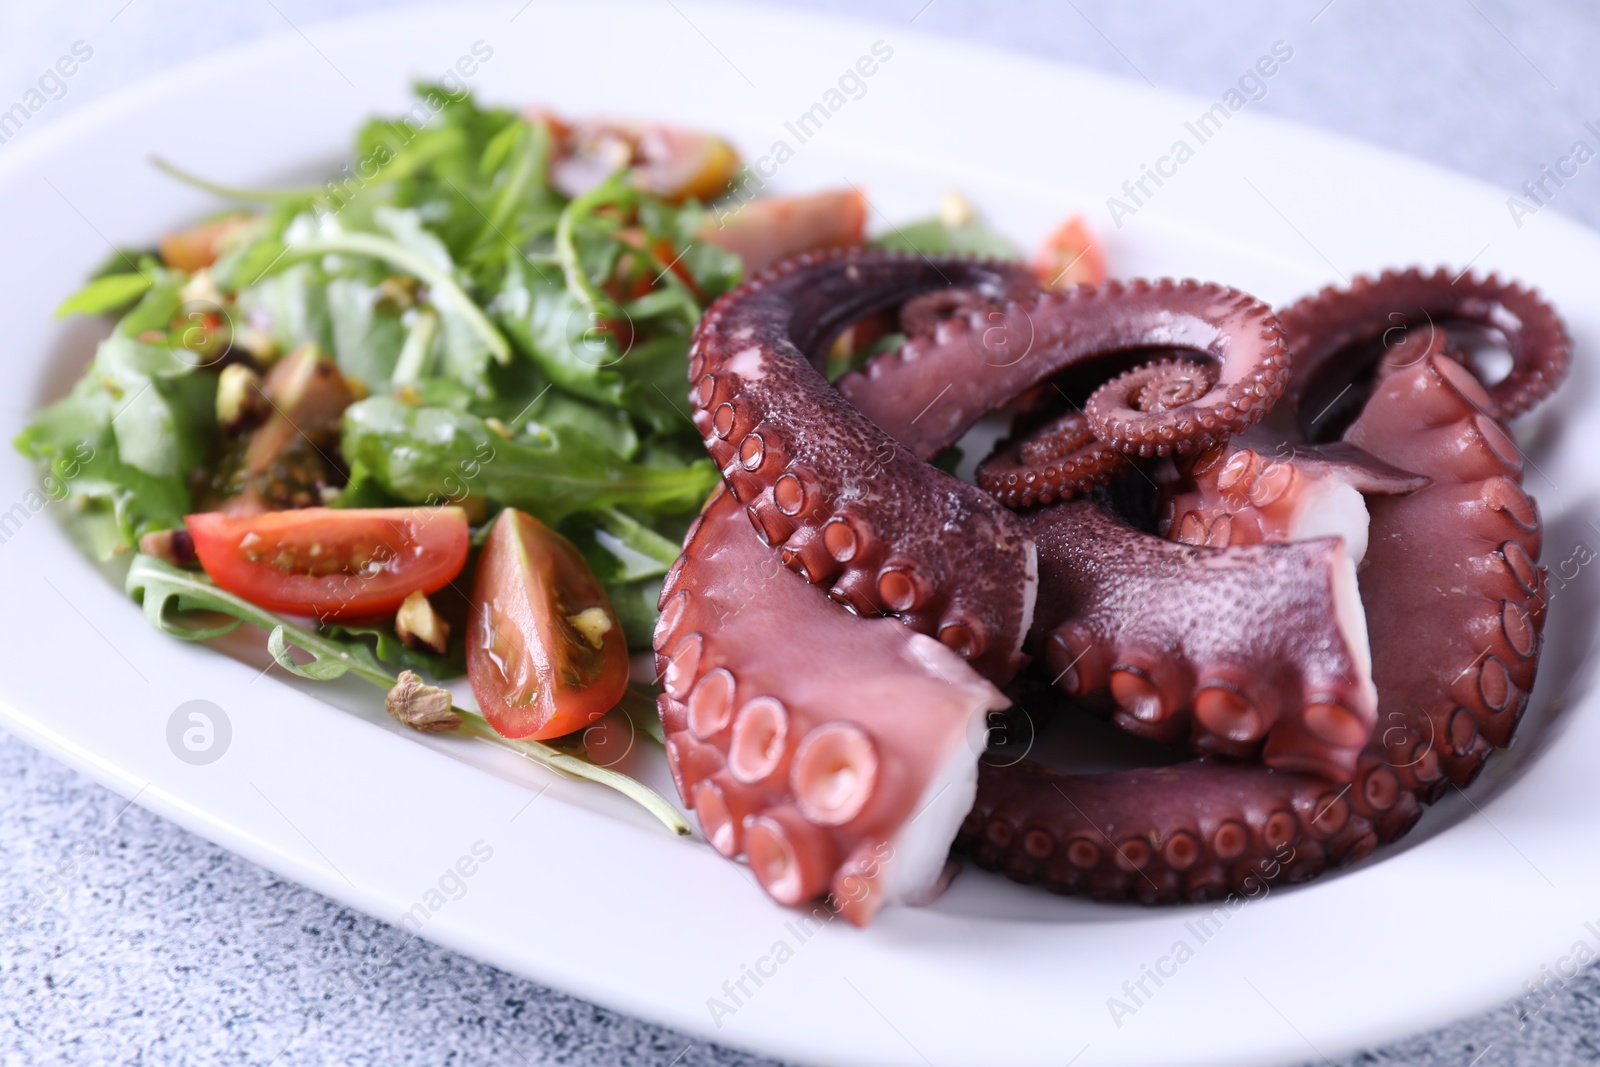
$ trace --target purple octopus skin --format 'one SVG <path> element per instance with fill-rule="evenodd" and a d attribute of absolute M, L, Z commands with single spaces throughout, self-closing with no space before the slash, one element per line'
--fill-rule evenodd
<path fill-rule="evenodd" d="M 975 482 L 1010 508 L 1019 509 L 1070 499 L 1108 482 L 1129 469 L 1130 462 L 1124 453 L 1096 438 L 1085 413 L 1069 411 L 1026 433 L 1016 434 L 1001 443 L 977 468 Z"/>
<path fill-rule="evenodd" d="M 1476 777 L 1492 747 L 1507 745 L 1526 705 L 1535 677 L 1545 603 L 1539 557 L 1543 534 L 1536 504 L 1521 488 L 1522 459 L 1510 435 L 1487 414 L 1492 394 L 1450 354 L 1443 336 L 1406 345 L 1422 353 L 1390 352 L 1391 367 L 1344 438 L 1381 459 L 1432 476 L 1434 484 L 1412 495 L 1369 499 L 1373 530 L 1360 586 L 1371 622 L 1374 680 L 1385 695 L 1383 727 L 1397 722 L 1432 740 L 1450 781 L 1463 786 Z"/>
<path fill-rule="evenodd" d="M 1026 517 L 1041 555 L 1039 602 L 1030 643 L 1059 687 L 1081 700 L 1110 691 L 1115 725 L 1162 743 L 1187 740 L 1196 751 L 1220 753 L 1348 783 L 1376 722 L 1376 695 L 1371 683 L 1366 628 L 1353 570 L 1338 538 L 1223 548 L 1181 545 L 1137 531 L 1096 503 L 1082 500 L 1036 510 Z"/>
<path fill-rule="evenodd" d="M 886 903 L 916 899 L 936 888 L 948 861 L 948 847 L 974 798 L 978 757 L 985 747 L 987 712 L 1007 705 L 1007 699 L 944 645 L 889 618 L 861 619 L 819 594 L 760 543 L 733 497 L 720 490 L 688 536 L 684 553 L 665 585 L 655 643 L 665 692 L 658 700 L 673 779 L 711 844 L 726 857 L 745 856 L 761 885 L 778 903 L 796 907 L 826 893 L 829 909 L 862 926 Z"/>
<path fill-rule="evenodd" d="M 1279 313 L 1295 357 L 1289 400 L 1314 420 L 1358 371 L 1372 364 L 1371 354 L 1411 335 L 1464 330 L 1500 339 L 1512 358 L 1510 370 L 1501 380 L 1486 388 L 1485 412 L 1506 422 L 1532 409 L 1558 387 L 1571 366 L 1571 344 L 1561 319 L 1539 295 L 1518 284 L 1439 269 L 1427 274 L 1415 268 L 1359 277 L 1344 287 L 1331 287 L 1305 298 Z M 1461 349 L 1450 349 L 1453 358 L 1462 358 Z"/>
<path fill-rule="evenodd" d="M 1377 687 L 1381 730 L 1371 731 L 1345 786 L 1308 774 L 1205 757 L 1183 765 L 1087 776 L 1062 774 L 1024 762 L 1008 768 L 979 763 L 973 737 L 1004 697 L 940 644 L 886 620 L 856 618 L 780 568 L 725 494 L 712 502 L 667 581 L 656 645 L 667 691 L 660 700 L 674 776 L 718 850 L 746 856 L 773 898 L 793 905 L 825 891 L 852 921 L 865 922 L 885 901 L 910 898 L 936 885 L 953 811 L 920 819 L 917 804 L 968 790 L 976 766 L 977 796 L 957 839 L 982 864 L 1059 891 L 1150 902 L 1208 899 L 1257 884 L 1309 878 L 1403 834 L 1451 779 L 1475 771 L 1486 739 L 1508 737 L 1532 681 L 1542 609 L 1536 514 L 1510 474 L 1486 469 L 1483 451 L 1495 447 L 1470 399 L 1472 382 L 1460 365 L 1443 356 L 1384 366 L 1370 407 L 1393 409 L 1351 427 L 1350 441 L 1381 461 L 1433 480 L 1409 496 L 1385 496 L 1373 506 L 1365 618 L 1405 627 L 1407 612 L 1441 608 L 1427 599 L 1429 578 L 1476 579 L 1476 600 L 1444 603 L 1455 636 L 1494 638 L 1476 680 L 1482 707 L 1447 689 L 1448 714 L 1395 707 L 1441 691 L 1440 663 L 1462 651 L 1463 641 L 1441 639 L 1437 662 L 1397 657 Z M 1143 630 L 1134 608 L 1113 603 L 1143 552 L 1190 560 L 1188 581 L 1206 583 L 1198 558 L 1246 560 L 1258 583 L 1297 552 L 1330 577 L 1299 586 L 1332 604 L 1333 559 L 1349 562 L 1336 541 L 1205 549 L 1173 545 L 1134 530 L 1093 503 L 1081 501 L 1014 518 L 1016 535 L 1045 561 L 1034 643 L 1087 619 L 1104 625 L 1080 661 L 1061 664 L 1063 678 L 1112 651 L 1149 651 L 1175 632 L 1193 630 L 1193 615 Z M 752 379 L 732 385 L 712 381 L 697 414 L 715 456 L 721 402 L 743 396 L 782 405 L 783 393 L 747 388 L 815 353 L 837 328 L 917 295 L 902 288 L 892 300 L 858 293 L 862 262 L 851 262 L 840 285 L 854 305 L 821 327 L 796 294 L 765 304 L 763 316 L 797 328 L 768 353 L 755 346 L 723 350 L 717 364 Z M 1247 627 L 1179 663 L 1227 664 L 1261 634 Z M 883 402 L 881 430 L 906 448 L 919 432 L 909 404 Z M 1286 721 L 1284 751 L 1322 751 L 1302 715 Z M 1168 366 L 1132 393 L 1183 398 Z M 963 557 L 951 544 L 944 557 L 974 570 L 995 565 L 984 547 Z M 1291 656 L 1300 678 L 1320 678 L 1318 659 Z M 698 344 L 692 368 L 700 387 L 713 372 Z M 1461 537 L 1421 536 L 1445 520 L 1463 525 Z M 796 402 L 822 419 L 836 411 L 810 395 Z M 932 342 L 950 331 L 904 314 Z M 877 702 L 855 699 L 876 680 L 886 683 Z M 1357 649 L 1347 617 L 1333 631 Z M 1351 467 L 1352 453 L 1325 460 L 1325 467 Z M 801 289 L 809 299 L 827 288 L 814 279 Z M 1417 485 L 1390 471 L 1386 488 Z M 879 383 L 856 396 L 870 408 Z M 819 452 L 823 466 L 851 453 Z M 1234 431 L 1226 422 L 1199 447 Z M 1104 568 L 1103 581 L 1082 575 L 1094 564 Z"/>
<path fill-rule="evenodd" d="M 1286 440 L 1260 426 L 1177 464 L 1177 478 L 1164 486 L 1156 532 L 1180 543 L 1217 547 L 1303 540 L 1318 536 L 1342 536 L 1352 562 L 1359 565 L 1367 548 L 1368 516 L 1363 496 L 1409 494 L 1428 485 L 1430 479 L 1383 462 L 1345 441 L 1316 444 Z"/>
<path fill-rule="evenodd" d="M 1359 585 L 1373 641 L 1380 724 L 1357 763 L 1353 787 L 1346 791 L 1310 776 L 1204 759 L 1169 767 L 1084 776 L 1063 774 L 1024 761 L 1011 767 L 980 765 L 978 798 L 957 842 L 981 865 L 1058 892 L 1148 903 L 1209 900 L 1233 891 L 1253 895 L 1265 884 L 1306 881 L 1326 869 L 1351 863 L 1404 834 L 1449 785 L 1470 782 L 1492 746 L 1508 743 L 1534 680 L 1546 604 L 1537 511 L 1518 485 L 1518 467 L 1483 421 L 1490 393 L 1444 350 L 1444 339 L 1419 332 L 1415 350 L 1396 352 L 1345 439 L 1379 459 L 1432 479 L 1410 495 L 1372 496 L 1368 552 Z"/>
<path fill-rule="evenodd" d="M 805 254 L 772 268 L 719 299 L 701 320 L 690 353 L 692 415 L 728 487 L 766 543 L 780 547 L 784 563 L 860 615 L 895 614 L 918 631 L 932 634 L 970 660 L 983 674 L 1002 684 L 1021 664 L 1021 643 L 1031 614 L 1034 585 L 1034 550 L 1014 516 L 985 493 L 930 466 L 921 459 L 955 440 L 932 441 L 926 453 L 909 450 L 842 397 L 814 366 L 838 332 L 853 323 L 938 289 L 956 288 L 1002 304 L 1037 292 L 1037 282 L 1021 267 L 951 258 L 910 257 L 858 248 Z"/>
<path fill-rule="evenodd" d="M 1114 353 L 1145 348 L 1182 348 L 1205 358 L 1206 364 L 1165 359 L 1121 375 L 1092 394 L 1085 410 L 1097 439 L 1115 449 L 1145 457 L 1193 450 L 1226 438 L 1260 419 L 1288 383 L 1289 361 L 1282 330 L 1267 306 L 1238 290 L 1192 281 L 1139 281 L 1078 287 L 975 311 L 944 321 L 932 334 L 910 338 L 901 348 L 840 379 L 838 390 L 873 422 L 902 427 L 896 438 L 914 453 L 927 457 L 958 438 L 984 415 L 1068 367 Z"/>
<path fill-rule="evenodd" d="M 721 298 L 702 320 L 690 353 L 694 418 L 728 485 L 768 543 L 781 546 L 785 562 L 858 614 L 892 613 L 957 650 L 999 684 L 1018 669 L 1035 586 L 1034 550 L 1012 516 L 987 495 L 921 462 L 953 443 L 983 415 L 1070 365 L 1127 349 L 1190 347 L 1217 363 L 1215 372 L 1185 363 L 1176 378 L 1189 386 L 1208 374 L 1204 390 L 1170 389 L 1169 361 L 1126 374 L 1102 390 L 1141 375 L 1169 376 L 1133 389 L 1130 400 L 1104 408 L 1109 431 L 1147 455 L 1222 439 L 1259 418 L 1288 382 L 1287 359 L 1280 330 L 1266 305 L 1234 290 L 1192 282 L 1115 284 L 1041 296 L 1034 280 L 1018 267 L 851 249 L 797 256 Z M 944 320 L 833 390 L 814 367 L 835 334 L 857 320 L 954 290 L 958 317 Z M 1013 352 L 994 338 L 1020 335 L 1026 326 L 1027 346 Z M 961 551 L 952 551 L 951 530 L 962 530 Z"/>

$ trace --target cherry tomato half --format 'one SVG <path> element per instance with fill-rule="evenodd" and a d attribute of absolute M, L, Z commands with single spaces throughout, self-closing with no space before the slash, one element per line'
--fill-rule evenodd
<path fill-rule="evenodd" d="M 392 614 L 415 589 L 432 594 L 460 573 L 468 554 L 469 530 L 465 512 L 457 506 L 343 510 L 317 507 L 241 516 L 210 512 L 185 517 L 201 565 L 218 586 L 268 610 L 327 619 L 352 619 Z"/>
<path fill-rule="evenodd" d="M 561 736 L 586 727 L 619 703 L 627 687 L 628 655 L 621 627 L 605 591 L 577 549 L 563 537 L 526 513 L 507 508 L 501 513 L 482 548 L 478 562 L 467 629 L 467 667 L 472 690 L 488 722 L 505 737 L 539 739 Z"/>

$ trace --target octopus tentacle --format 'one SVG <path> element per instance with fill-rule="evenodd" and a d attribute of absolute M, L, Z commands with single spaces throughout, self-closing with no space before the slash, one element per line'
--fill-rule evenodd
<path fill-rule="evenodd" d="M 1030 764 L 980 766 L 978 799 L 957 841 L 981 865 L 1057 891 L 1155 903 L 1213 899 L 1230 891 L 1254 897 L 1274 881 L 1295 882 L 1356 860 L 1405 833 L 1450 784 L 1468 784 L 1493 746 L 1508 742 L 1534 682 L 1545 603 L 1537 510 L 1516 484 L 1518 471 L 1479 421 L 1490 402 L 1485 387 L 1448 353 L 1444 339 L 1428 339 L 1382 380 L 1345 438 L 1372 457 L 1433 479 L 1411 493 L 1369 494 L 1370 538 L 1359 590 L 1372 633 L 1380 722 L 1355 765 L 1352 787 L 1342 793 L 1310 776 L 1202 759 L 1177 766 L 1088 776 L 1064 774 Z"/>
<path fill-rule="evenodd" d="M 858 249 L 806 254 L 762 274 L 716 301 L 698 326 L 690 357 L 692 415 L 728 487 L 767 544 L 780 547 L 784 563 L 860 615 L 890 613 L 958 650 L 988 676 L 1003 681 L 1016 669 L 1033 597 L 1034 549 L 1011 514 L 984 492 L 929 466 L 837 393 L 814 367 L 838 331 L 867 316 L 900 306 L 918 295 L 954 286 L 999 300 L 1036 291 L 1038 283 L 1020 267 L 953 258 L 934 259 Z M 960 544 L 949 541 L 951 529 L 965 531 Z M 983 545 L 980 561 L 971 559 L 971 545 Z"/>
<path fill-rule="evenodd" d="M 1488 392 L 1462 365 L 1433 344 L 1425 357 L 1383 379 L 1344 438 L 1379 458 L 1433 477 L 1433 484 L 1411 496 L 1370 499 L 1374 532 L 1360 586 L 1372 624 L 1375 681 L 1386 695 L 1385 705 L 1418 733 L 1436 738 L 1445 771 L 1458 786 L 1472 781 L 1492 747 L 1508 744 L 1534 682 L 1543 607 L 1543 571 L 1536 565 L 1543 539 L 1536 505 L 1520 486 L 1521 459 L 1505 430 L 1484 413 Z M 1419 554 L 1437 555 L 1438 565 L 1419 565 Z M 1418 617 L 1431 620 L 1426 628 L 1412 624 Z"/>
<path fill-rule="evenodd" d="M 658 698 L 670 768 L 680 794 L 695 811 L 706 839 L 726 857 L 745 856 L 760 883 L 778 903 L 793 906 L 827 893 L 850 922 L 864 925 L 884 903 L 914 898 L 939 882 L 951 838 L 971 805 L 988 712 L 1009 702 L 946 647 L 889 619 L 861 619 L 814 592 L 760 543 L 732 495 L 719 491 L 687 537 L 684 555 L 664 586 L 654 645 L 665 692 Z"/>
<path fill-rule="evenodd" d="M 1544 611 L 1538 511 L 1520 487 L 1520 458 L 1499 420 L 1553 389 L 1565 367 L 1565 333 L 1537 298 L 1495 281 L 1471 282 L 1468 297 L 1439 296 L 1439 276 L 1393 275 L 1388 296 L 1431 293 L 1418 318 L 1499 332 L 1514 355 L 1511 377 L 1485 388 L 1443 329 L 1394 339 L 1372 331 L 1368 280 L 1297 320 L 1313 368 L 1293 381 L 1302 419 L 1333 373 L 1375 381 L 1342 442 L 1302 446 L 1247 432 L 1290 382 L 1283 328 L 1251 297 L 1198 283 L 1132 283 L 1043 295 L 1010 267 L 855 250 L 798 258 L 722 298 L 701 324 L 690 358 L 695 419 L 728 487 L 710 502 L 665 585 L 656 637 L 670 769 L 711 843 L 727 856 L 743 856 L 773 899 L 793 905 L 827 892 L 852 922 L 938 886 L 952 836 L 985 867 L 1099 899 L 1202 900 L 1314 876 L 1402 836 L 1449 785 L 1469 782 L 1492 747 L 1509 740 L 1533 683 Z M 1078 385 L 1143 349 L 1177 353 L 1101 386 L 1081 418 L 1017 438 L 984 466 L 1078 458 L 1085 424 L 1101 446 L 1173 458 L 1163 530 L 1189 545 L 1139 532 L 1096 501 L 1058 502 L 1020 515 L 924 463 L 994 408 L 1070 368 Z M 985 719 L 1022 659 L 1023 644 L 1058 687 L 1144 737 L 1190 743 L 1202 757 L 1177 766 L 1088 775 L 980 763 Z M 831 389 L 815 368 L 836 333 L 867 318 L 877 330 L 898 313 L 908 341 Z"/>
<path fill-rule="evenodd" d="M 1344 441 L 1318 445 L 1285 441 L 1258 427 L 1221 445 L 1214 446 L 1178 465 L 1179 479 L 1165 487 L 1156 532 L 1182 543 L 1215 547 L 1303 540 L 1321 536 L 1342 536 L 1351 561 L 1359 563 L 1365 555 L 1369 521 L 1362 495 L 1405 494 L 1425 487 L 1431 479 L 1385 463 Z"/>
<path fill-rule="evenodd" d="M 975 479 L 978 485 L 998 498 L 1006 507 L 1017 509 L 1069 499 L 1102 485 L 1127 469 L 1128 460 L 1121 452 L 1099 440 L 1089 426 L 1088 417 L 1081 412 L 1068 412 L 1029 432 L 1002 443 L 976 469 Z"/>
<path fill-rule="evenodd" d="M 1240 757 L 1259 755 L 1266 765 L 1348 782 L 1377 721 L 1365 626 L 1351 562 L 1336 539 L 1219 549 L 1179 545 L 1135 530 L 1090 501 L 1079 501 L 1039 510 L 1027 517 L 1040 553 L 1040 594 L 1031 643 L 1060 687 L 1079 699 L 1108 691 L 1115 702 L 1111 720 L 1126 730 L 1167 743 L 1187 738 L 1196 749 Z"/>
<path fill-rule="evenodd" d="M 1180 359 L 1158 359 L 1126 372 L 1100 386 L 1090 397 L 1084 410 L 1097 438 L 1119 449 L 1136 450 L 1141 457 L 1193 450 L 1194 442 L 1178 439 L 1178 432 L 1168 413 L 1200 403 L 1215 385 L 1216 372 L 1206 364 Z M 1241 433 L 1253 421 L 1247 412 L 1232 409 L 1232 416 L 1223 415 L 1227 434 Z"/>
<path fill-rule="evenodd" d="M 993 296 L 982 288 L 954 286 L 924 293 L 909 300 L 900 308 L 898 316 L 901 329 L 907 336 L 929 336 L 935 333 L 942 322 L 953 317 L 962 317 L 985 310 L 995 302 Z M 1014 292 L 1014 296 L 1025 299 L 1030 293 L 1024 285 Z"/>
<path fill-rule="evenodd" d="M 1095 775 L 1066 774 L 1026 760 L 1013 765 L 980 763 L 978 798 L 956 841 L 981 866 L 1059 893 L 1084 894 L 1106 901 L 1134 900 L 1147 904 L 1213 901 L 1232 893 L 1255 897 L 1271 884 L 1304 882 L 1328 869 L 1353 863 L 1412 828 L 1422 812 L 1418 796 L 1441 778 L 1434 759 L 1391 763 L 1376 740 L 1357 764 L 1352 786 L 1339 786 L 1315 777 L 1205 758 L 1169 767 L 1136 769 Z M 1409 733 L 1402 738 L 1413 750 L 1421 744 Z M 1403 730 L 1394 730 L 1389 740 L 1401 744 Z"/>
<path fill-rule="evenodd" d="M 1507 421 L 1535 407 L 1563 381 L 1571 362 L 1571 342 L 1557 313 L 1534 292 L 1514 282 L 1502 282 L 1495 277 L 1457 276 L 1443 268 L 1427 274 L 1416 268 L 1360 277 L 1343 287 L 1329 287 L 1278 313 L 1295 357 L 1289 396 L 1304 418 L 1318 419 L 1320 409 L 1387 347 L 1412 333 L 1465 328 L 1501 337 L 1513 362 L 1504 378 L 1486 387 L 1485 411 Z"/>
<path fill-rule="evenodd" d="M 1267 306 L 1239 290 L 1191 281 L 1139 281 L 1086 286 L 995 306 L 942 322 L 931 335 L 916 337 L 837 382 L 840 392 L 878 425 L 898 424 L 900 442 L 918 455 L 931 455 L 957 439 L 983 415 L 1062 370 L 1118 352 L 1141 349 L 1180 349 L 1195 353 L 1210 362 L 1217 378 L 1206 393 L 1149 421 L 1117 422 L 1116 446 L 1149 456 L 1189 450 L 1220 440 L 1261 418 L 1288 383 L 1288 352 L 1281 327 Z"/>

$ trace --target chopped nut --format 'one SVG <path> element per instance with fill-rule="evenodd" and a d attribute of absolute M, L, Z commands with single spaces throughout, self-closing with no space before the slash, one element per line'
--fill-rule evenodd
<path fill-rule="evenodd" d="M 950 190 L 942 194 L 938 205 L 937 214 L 942 225 L 948 229 L 957 229 L 971 222 L 975 214 L 972 204 L 958 191 Z"/>
<path fill-rule="evenodd" d="M 422 399 L 420 392 L 413 386 L 409 384 L 403 384 L 396 391 L 396 399 L 408 406 L 416 407 L 421 405 Z"/>
<path fill-rule="evenodd" d="M 395 621 L 395 632 L 402 642 L 412 649 L 422 648 L 437 654 L 442 654 L 446 651 L 450 629 L 448 624 L 439 616 L 424 593 L 418 589 L 407 596 L 397 613 Z"/>
<path fill-rule="evenodd" d="M 197 561 L 193 539 L 187 529 L 181 528 L 154 531 L 141 536 L 138 546 L 140 552 L 176 566 L 185 567 L 193 566 Z"/>
<path fill-rule="evenodd" d="M 232 363 L 222 368 L 218 377 L 215 405 L 217 422 L 226 433 L 237 433 L 258 423 L 269 406 L 262 390 L 262 379 L 252 368 L 241 363 Z"/>
<path fill-rule="evenodd" d="M 416 304 L 420 283 L 416 278 L 400 276 L 386 277 L 376 288 L 376 303 L 380 308 L 396 312 L 407 310 Z"/>
<path fill-rule="evenodd" d="M 612 622 L 608 612 L 603 607 L 593 606 L 566 618 L 569 624 L 583 636 L 593 648 L 598 649 L 602 647 L 604 637 L 612 629 Z"/>
<path fill-rule="evenodd" d="M 489 429 L 506 440 L 510 440 L 515 436 L 515 432 L 504 424 L 500 419 L 491 416 L 485 419 L 485 423 Z"/>
<path fill-rule="evenodd" d="M 268 331 L 247 324 L 234 328 L 232 339 L 234 346 L 244 351 L 260 363 L 269 364 L 275 360 L 280 353 L 276 340 Z"/>
<path fill-rule="evenodd" d="M 180 296 L 183 301 L 209 304 L 220 308 L 224 301 L 224 296 L 214 281 L 210 267 L 202 267 L 180 288 Z"/>
<path fill-rule="evenodd" d="M 442 688 L 426 685 L 415 672 L 408 670 L 402 672 L 386 697 L 385 706 L 388 713 L 398 721 L 421 732 L 448 732 L 459 728 L 463 720 L 453 707 L 450 693 Z"/>

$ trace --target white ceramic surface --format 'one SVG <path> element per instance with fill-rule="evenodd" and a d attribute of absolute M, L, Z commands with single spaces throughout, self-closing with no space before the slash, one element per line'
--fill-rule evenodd
<path fill-rule="evenodd" d="M 1582 941 L 1600 954 L 1600 909 L 1585 891 L 1600 877 L 1600 855 L 1586 843 L 1600 808 L 1600 722 L 1586 664 L 1597 594 L 1587 567 L 1553 599 L 1540 686 L 1520 739 L 1471 790 L 1436 807 L 1409 839 L 1350 872 L 1243 906 L 1203 945 L 1190 928 L 1203 909 L 1146 910 L 1056 899 L 971 871 L 932 909 L 888 911 L 866 932 L 830 925 L 806 939 L 733 867 L 699 843 L 680 842 L 604 791 L 553 779 L 489 747 L 417 739 L 385 721 L 376 689 L 294 682 L 236 642 L 236 659 L 154 633 L 108 573 L 78 555 L 53 514 L 26 506 L 37 474 L 12 454 L 0 457 L 0 513 L 25 516 L 0 529 L 0 600 L 12 611 L 0 649 L 0 705 L 7 727 L 144 805 L 256 861 L 382 918 L 399 922 L 477 842 L 493 855 L 420 929 L 424 936 L 507 969 L 719 1042 L 824 1064 L 1254 1064 L 1316 1058 L 1410 1033 L 1508 997 Z M 342 157 L 355 124 L 371 112 L 403 109 L 409 78 L 441 75 L 481 42 L 494 52 L 467 81 L 487 101 L 543 100 L 563 111 L 663 116 L 729 132 L 755 161 L 782 139 L 794 150 L 771 178 L 775 190 L 854 182 L 870 194 L 876 227 L 926 214 L 942 190 L 957 186 L 1024 243 L 1079 209 L 1103 232 L 1115 273 L 1213 277 L 1278 303 L 1356 272 L 1416 262 L 1494 269 L 1537 283 L 1565 314 L 1580 352 L 1578 371 L 1530 452 L 1528 483 L 1546 514 L 1545 562 L 1556 567 L 1594 544 L 1600 472 L 1587 454 L 1600 414 L 1586 357 L 1600 338 L 1600 299 L 1590 283 L 1600 239 L 1546 210 L 1516 227 L 1499 191 L 1408 160 L 1239 111 L 1117 228 L 1105 200 L 1160 159 L 1212 103 L 886 27 L 675 1 L 671 4 L 452 6 L 333 24 L 203 60 L 92 106 L 8 151 L 0 164 L 0 227 L 12 267 L 0 296 L 14 384 L 0 409 L 6 439 L 81 367 L 87 332 L 47 314 L 115 244 L 138 244 L 216 205 L 146 166 L 154 153 L 239 184 L 302 176 Z M 166 746 L 168 716 L 191 698 L 220 704 L 233 726 L 227 754 L 207 767 L 180 763 Z M 803 145 L 789 127 L 880 41 L 893 53 Z M 1115 1020 L 1107 1004 L 1183 939 L 1195 950 L 1133 1013 Z M 715 1021 L 706 1003 L 782 942 L 793 951 L 734 1013 Z M 630 769 L 662 781 L 658 755 L 639 748 Z"/>

